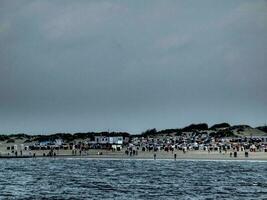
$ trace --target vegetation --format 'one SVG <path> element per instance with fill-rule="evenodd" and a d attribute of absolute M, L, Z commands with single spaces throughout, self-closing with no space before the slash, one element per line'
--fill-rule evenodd
<path fill-rule="evenodd" d="M 215 137 L 233 137 L 236 130 L 241 131 L 245 130 L 247 128 L 252 128 L 247 125 L 239 125 L 231 126 L 227 123 L 222 123 L 213 125 L 209 129 L 208 124 L 204 123 L 200 123 L 198 124 L 192 124 L 181 129 L 177 128 L 173 129 L 166 129 L 158 131 L 156 128 L 149 129 L 143 132 L 139 135 L 132 135 L 127 132 L 88 132 L 82 133 L 84 132 L 70 133 L 58 133 L 47 135 L 30 135 L 23 133 L 16 134 L 10 135 L 3 135 L 5 134 L 0 135 L 0 141 L 14 142 L 17 139 L 23 139 L 25 143 L 34 142 L 54 141 L 56 139 L 61 139 L 65 142 L 70 142 L 74 140 L 82 140 L 86 139 L 93 140 L 95 136 L 114 136 L 133 137 L 147 137 L 151 136 L 152 137 L 158 135 L 172 135 L 170 134 L 180 135 L 184 132 L 193 132 L 197 134 L 205 134 L 207 130 L 212 130 L 215 132 L 210 133 L 210 136 Z M 267 132 L 267 126 L 258 127 L 256 128 L 262 131 Z M 223 130 L 217 130 L 221 128 Z"/>
<path fill-rule="evenodd" d="M 15 143 L 15 140 L 13 139 L 8 139 L 6 143 Z"/>
<path fill-rule="evenodd" d="M 261 127 L 257 127 L 257 129 L 262 131 L 266 133 L 267 133 L 267 126 L 259 126 Z"/>
<path fill-rule="evenodd" d="M 0 135 L 0 141 L 4 141 L 9 139 L 9 136 L 7 135 Z"/>
<path fill-rule="evenodd" d="M 153 129 L 149 129 L 144 132 L 141 134 L 143 137 L 154 136 L 157 134 L 157 131 L 154 127 Z"/>
<path fill-rule="evenodd" d="M 23 143 L 36 142 L 53 141 L 57 139 L 61 139 L 66 142 L 69 142 L 74 140 L 77 139 L 77 140 L 92 139 L 95 137 L 93 136 L 118 136 L 129 137 L 130 135 L 129 133 L 125 132 L 89 132 L 87 133 L 73 133 L 75 134 L 67 133 L 59 133 L 47 135 L 34 135 L 20 134 L 4 135 L 0 135 L 0 141 L 6 141 L 9 143 L 15 142 L 15 139 L 26 139 Z"/>
<path fill-rule="evenodd" d="M 129 137 L 130 135 L 129 133 L 125 132 L 90 132 L 84 133 L 78 132 L 80 133 L 69 134 L 71 133 L 58 133 L 50 135 L 39 135 L 35 136 L 34 141 L 42 142 L 45 141 L 53 141 L 56 139 L 61 139 L 66 142 L 68 142 L 72 141 L 76 139 L 78 140 L 91 139 L 91 140 L 96 136 L 118 136 Z"/>
<path fill-rule="evenodd" d="M 235 125 L 233 126 L 232 126 L 228 129 L 233 130 L 243 131 L 247 128 L 252 128 L 250 126 L 246 125 Z"/>
<path fill-rule="evenodd" d="M 229 128 L 230 126 L 230 124 L 226 123 L 219 123 L 221 124 L 216 124 L 211 127 L 211 128 L 209 129 L 214 130 L 222 128 Z"/>
<path fill-rule="evenodd" d="M 234 133 L 232 132 L 234 131 L 226 130 L 218 130 L 220 131 L 210 133 L 209 135 L 212 137 L 218 138 L 229 137 L 235 137 Z"/>
<path fill-rule="evenodd" d="M 208 130 L 208 124 L 204 123 L 199 123 L 201 124 L 192 124 L 188 126 L 183 128 L 182 131 L 186 132 L 199 131 L 204 130 Z"/>
<path fill-rule="evenodd" d="M 181 132 L 181 129 L 177 129 L 179 128 L 175 129 L 167 129 L 159 131 L 157 132 L 160 134 L 166 134 L 177 133 Z"/>

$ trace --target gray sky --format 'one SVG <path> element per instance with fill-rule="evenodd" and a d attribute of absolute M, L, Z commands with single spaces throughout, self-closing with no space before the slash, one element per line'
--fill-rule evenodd
<path fill-rule="evenodd" d="M 160 129 L 182 127 L 191 123 L 206 122 L 210 124 L 227 121 L 232 124 L 249 124 L 253 126 L 263 125 L 267 120 L 267 0 L 233 0 L 216 1 L 212 0 L 194 1 L 188 0 L 180 1 L 158 0 L 144 1 L 128 1 L 46 0 L 0 0 L 0 133 L 26 132 L 31 133 L 94 131 L 128 131 L 132 133 L 139 133 L 150 127 Z"/>

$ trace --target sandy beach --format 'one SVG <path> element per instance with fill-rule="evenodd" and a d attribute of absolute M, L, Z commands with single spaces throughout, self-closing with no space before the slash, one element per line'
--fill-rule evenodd
<path fill-rule="evenodd" d="M 72 154 L 72 150 L 55 150 L 56 156 L 51 156 L 54 157 L 83 158 L 106 159 L 154 159 L 155 154 L 155 159 L 175 159 L 175 153 L 176 155 L 176 159 L 190 159 L 213 160 L 267 160 L 267 152 L 249 152 L 249 156 L 245 158 L 245 152 L 241 151 L 237 152 L 237 157 L 230 156 L 230 151 L 220 153 L 219 151 L 215 151 L 207 152 L 209 151 L 196 150 L 188 151 L 184 153 L 180 150 L 176 150 L 172 152 L 160 151 L 155 152 L 153 151 L 138 151 L 138 154 L 133 156 L 126 155 L 125 152 L 126 149 L 122 149 L 121 151 L 115 151 L 99 149 L 89 149 L 91 150 L 81 152 L 81 156 L 78 150 L 75 156 Z M 35 157 L 48 157 L 49 150 L 38 150 L 34 151 L 23 151 L 22 156 L 33 156 L 35 153 Z M 16 157 L 11 152 L 1 148 L 0 153 L 1 151 L 1 156 L 5 156 Z M 21 157 L 19 152 L 17 158 Z"/>

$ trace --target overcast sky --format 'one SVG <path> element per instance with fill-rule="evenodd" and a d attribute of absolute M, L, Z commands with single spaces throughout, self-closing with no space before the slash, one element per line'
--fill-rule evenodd
<path fill-rule="evenodd" d="M 149 128 L 161 129 L 182 127 L 191 123 L 206 122 L 210 125 L 220 122 L 228 122 L 232 124 L 249 124 L 253 126 L 262 125 L 267 121 L 267 0 L 226 0 L 222 1 L 206 0 L 182 0 L 121 1 L 55 0 L 0 0 L 0 133 L 11 133 L 24 132 L 33 134 L 38 133 L 91 131 L 128 131 L 132 133 L 139 133 Z"/>

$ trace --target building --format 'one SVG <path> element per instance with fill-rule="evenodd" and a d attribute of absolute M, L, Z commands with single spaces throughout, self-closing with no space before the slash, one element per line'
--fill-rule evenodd
<path fill-rule="evenodd" d="M 124 141 L 123 138 L 123 136 L 95 136 L 94 140 L 92 141 L 91 142 L 91 143 L 98 144 L 113 144 L 122 145 Z"/>

